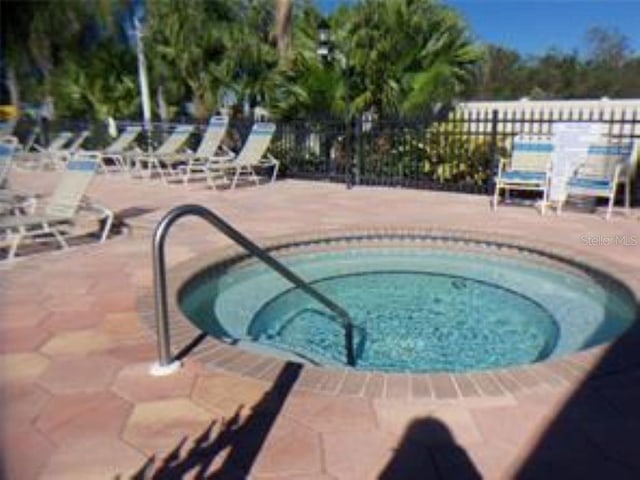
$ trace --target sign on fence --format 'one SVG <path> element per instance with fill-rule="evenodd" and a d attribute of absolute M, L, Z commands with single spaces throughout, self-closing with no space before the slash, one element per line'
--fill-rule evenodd
<path fill-rule="evenodd" d="M 576 122 L 558 122 L 553 126 L 554 150 L 552 161 L 552 170 L 549 194 L 549 200 L 556 203 L 563 202 L 566 198 L 567 193 L 566 188 L 567 182 L 574 172 L 586 159 L 589 145 L 607 133 L 606 123 Z"/>

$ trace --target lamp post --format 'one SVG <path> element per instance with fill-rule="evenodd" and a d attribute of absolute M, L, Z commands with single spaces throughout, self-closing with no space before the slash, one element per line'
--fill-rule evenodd
<path fill-rule="evenodd" d="M 351 133 L 353 130 L 351 108 L 349 93 L 349 80 L 350 70 L 348 62 L 348 58 L 344 53 L 341 55 L 344 62 L 342 69 L 346 79 L 345 97 L 346 115 L 346 125 L 347 151 L 350 158 L 349 170 L 347 174 L 346 183 L 347 188 L 350 189 L 358 183 L 358 171 L 357 155 L 353 154 L 354 150 L 351 146 Z M 331 37 L 330 26 L 326 19 L 322 18 L 317 25 L 318 35 L 318 44 L 316 52 L 323 64 L 326 65 L 331 61 L 332 55 L 337 52 L 332 42 Z M 357 136 L 358 129 L 356 127 L 355 131 Z"/>

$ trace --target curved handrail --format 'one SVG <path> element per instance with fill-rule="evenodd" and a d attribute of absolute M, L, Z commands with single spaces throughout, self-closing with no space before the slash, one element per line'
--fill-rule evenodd
<path fill-rule="evenodd" d="M 179 219 L 185 216 L 196 216 L 201 218 L 270 267 L 294 285 L 329 309 L 338 316 L 345 331 L 345 347 L 347 364 L 355 367 L 355 359 L 353 331 L 353 324 L 347 311 L 313 287 L 233 227 L 218 215 L 203 206 L 192 204 L 186 204 L 174 208 L 161 219 L 154 232 L 153 243 L 153 262 L 155 305 L 155 318 L 158 337 L 158 354 L 160 367 L 167 367 L 171 365 L 170 338 L 168 323 L 168 313 L 165 254 L 164 249 L 166 237 L 172 225 Z"/>

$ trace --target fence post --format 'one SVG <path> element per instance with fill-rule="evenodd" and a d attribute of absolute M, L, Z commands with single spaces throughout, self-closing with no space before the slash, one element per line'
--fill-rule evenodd
<path fill-rule="evenodd" d="M 491 164 L 489 184 L 488 186 L 489 194 L 494 195 L 496 186 L 495 183 L 495 176 L 498 171 L 498 164 L 499 160 L 497 154 L 498 117 L 499 113 L 497 109 L 492 109 L 491 126 L 491 131 L 489 147 L 489 152 Z"/>
<path fill-rule="evenodd" d="M 635 173 L 635 178 L 632 179 L 632 183 L 634 186 L 631 196 L 631 205 L 634 207 L 640 205 L 640 169 L 637 164 L 640 163 L 640 158 L 633 159 L 636 166 Z M 634 109 L 631 121 L 629 136 L 631 141 L 640 142 L 640 138 L 636 138 L 636 128 L 638 124 L 638 109 Z M 638 155 L 640 155 L 640 148 L 637 150 L 639 151 Z"/>

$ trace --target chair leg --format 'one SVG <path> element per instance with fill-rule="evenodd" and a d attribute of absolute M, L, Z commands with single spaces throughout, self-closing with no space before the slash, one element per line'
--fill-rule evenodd
<path fill-rule="evenodd" d="M 102 243 L 106 240 L 111 229 L 112 224 L 114 219 L 114 214 L 111 212 L 107 212 L 105 215 L 105 224 L 102 231 L 100 239 L 100 243 Z"/>
<path fill-rule="evenodd" d="M 625 182 L 625 215 L 629 215 L 630 213 L 630 182 L 628 178 Z"/>
<path fill-rule="evenodd" d="M 56 228 L 51 228 L 46 224 L 44 225 L 46 233 L 47 232 L 52 233 L 61 246 L 62 249 L 66 249 L 69 248 L 68 244 L 61 234 L 60 233 Z"/>
<path fill-rule="evenodd" d="M 610 194 L 609 199 L 607 211 L 605 218 L 606 220 L 610 220 L 613 208 L 614 201 L 615 195 L 615 188 L 614 191 Z"/>
<path fill-rule="evenodd" d="M 499 191 L 500 189 L 499 184 L 496 184 L 496 185 L 492 202 L 492 209 L 495 210 L 497 209 L 499 196 Z"/>
<path fill-rule="evenodd" d="M 255 172 L 255 171 L 252 167 L 248 167 L 250 174 L 252 179 L 256 185 L 259 185 L 259 179 Z"/>
<path fill-rule="evenodd" d="M 7 259 L 12 260 L 17 252 L 18 247 L 23 237 L 23 233 L 16 233 L 11 244 Z"/>
<path fill-rule="evenodd" d="M 279 168 L 279 162 L 278 162 L 274 164 L 274 167 L 271 179 L 271 183 L 274 183 L 276 179 Z"/>
<path fill-rule="evenodd" d="M 243 167 L 237 167 L 231 185 L 230 189 L 235 189 L 235 187 L 236 185 L 241 172 L 241 168 Z"/>

